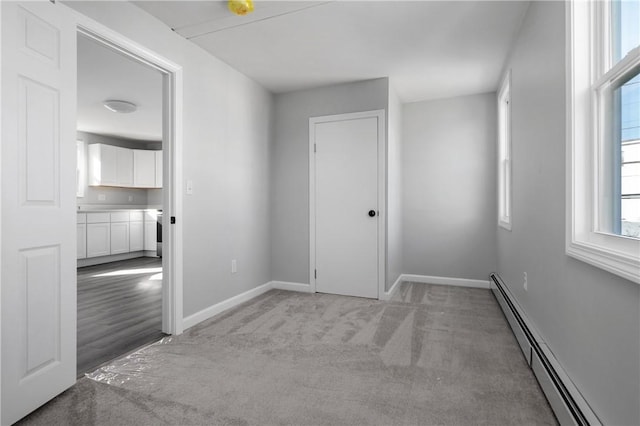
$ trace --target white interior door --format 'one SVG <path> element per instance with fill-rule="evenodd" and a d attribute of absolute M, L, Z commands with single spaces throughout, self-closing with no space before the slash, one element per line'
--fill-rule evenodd
<path fill-rule="evenodd" d="M 379 117 L 366 116 L 361 118 L 339 119 L 332 121 L 312 122 L 315 151 L 315 277 L 316 291 L 320 292 L 374 298 L 378 297 L 379 228 L 378 169 Z"/>
<path fill-rule="evenodd" d="M 19 3 L 1 2 L 2 30 L 2 126 L 1 155 L 2 173 L 1 338 L 1 389 L 2 424 L 11 424 L 75 383 L 76 373 L 76 218 L 75 210 L 76 172 L 76 32 L 74 23 L 66 7 L 45 1 Z"/>

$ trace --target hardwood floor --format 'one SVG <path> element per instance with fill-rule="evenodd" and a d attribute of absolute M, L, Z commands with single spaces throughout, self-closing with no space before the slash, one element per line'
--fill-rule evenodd
<path fill-rule="evenodd" d="M 78 292 L 77 373 L 79 377 L 85 373 L 91 371 L 103 363 L 163 337 L 161 330 L 162 314 L 162 261 L 157 258 L 138 258 L 100 265 L 78 268 Z"/>

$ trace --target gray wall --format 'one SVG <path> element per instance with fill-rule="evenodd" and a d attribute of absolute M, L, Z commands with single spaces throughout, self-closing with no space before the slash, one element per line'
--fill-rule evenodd
<path fill-rule="evenodd" d="M 402 165 L 402 104 L 390 82 L 389 87 L 387 139 L 387 223 L 387 251 L 386 256 L 387 262 L 385 287 L 387 291 L 402 273 L 403 262 L 402 243 L 402 176 L 403 172 Z"/>
<path fill-rule="evenodd" d="M 184 179 L 194 180 L 194 195 L 184 195 L 183 216 L 176 219 L 183 222 L 184 316 L 188 316 L 224 300 L 270 281 L 270 158 L 272 134 L 273 102 L 271 94 L 250 79 L 207 53 L 199 47 L 173 32 L 164 24 L 132 4 L 125 2 L 67 2 L 66 4 L 183 67 L 183 149 Z M 232 275 L 230 266 L 232 259 L 237 259 L 238 272 Z"/>
<path fill-rule="evenodd" d="M 404 104 L 403 113 L 403 234 L 403 273 L 423 275 L 486 280 L 496 266 L 496 149 L 496 99 L 494 93 Z"/>
<path fill-rule="evenodd" d="M 85 185 L 85 193 L 84 197 L 77 197 L 77 204 L 82 206 L 87 205 L 97 206 L 98 205 L 124 205 L 140 207 L 149 205 L 148 196 L 150 190 L 145 189 L 106 187 L 94 187 Z M 77 140 L 84 141 L 87 146 L 91 144 L 99 143 L 133 149 L 150 149 L 147 145 L 156 143 L 148 141 L 135 141 L 126 139 L 110 137 L 91 133 L 78 131 L 77 134 Z M 98 195 L 105 195 L 105 200 L 98 200 Z M 85 154 L 88 156 L 88 148 Z M 128 200 L 131 195 L 132 201 Z M 87 168 L 87 173 L 91 172 Z"/>
<path fill-rule="evenodd" d="M 532 2 L 508 65 L 512 69 L 513 207 L 513 232 L 498 228 L 498 271 L 526 313 L 603 424 L 620 425 L 639 425 L 640 419 L 640 286 L 565 255 L 565 150 L 566 146 L 565 99 L 565 5 L 561 2 Z M 528 291 L 523 291 L 523 272 L 528 272 Z"/>
<path fill-rule="evenodd" d="M 271 227 L 272 231 L 271 256 L 272 276 L 274 280 L 309 284 L 309 117 L 382 109 L 387 109 L 388 87 L 388 78 L 377 79 L 282 94 L 275 97 L 275 141 L 271 158 L 272 163 L 273 177 L 271 189 L 272 201 Z"/>

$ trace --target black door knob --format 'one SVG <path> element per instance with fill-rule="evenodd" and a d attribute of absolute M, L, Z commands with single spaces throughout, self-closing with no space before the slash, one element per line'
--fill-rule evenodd
<path fill-rule="evenodd" d="M 375 217 L 376 215 L 376 211 L 374 210 L 370 210 L 368 213 L 369 217 Z"/>

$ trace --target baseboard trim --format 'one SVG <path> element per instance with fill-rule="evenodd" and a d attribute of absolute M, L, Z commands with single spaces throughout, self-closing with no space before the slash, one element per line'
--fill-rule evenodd
<path fill-rule="evenodd" d="M 500 277 L 494 273 L 490 275 L 491 289 L 507 319 L 513 318 L 516 324 L 510 324 L 516 335 L 517 330 L 523 334 L 530 354 L 527 360 L 558 420 L 561 425 L 589 425 L 598 426 L 602 424 L 584 398 L 541 337 Z M 507 302 L 502 304 L 500 299 Z M 521 348 L 523 343 L 519 341 Z"/>
<path fill-rule="evenodd" d="M 132 252 L 118 254 L 87 258 L 77 259 L 77 267 L 81 267 L 92 266 L 107 263 L 118 261 L 127 260 L 144 257 L 151 257 L 146 253 L 151 253 L 144 251 L 138 251 Z"/>
<path fill-rule="evenodd" d="M 197 312 L 183 319 L 183 327 L 185 331 L 191 327 L 216 315 L 263 294 L 272 289 L 272 281 L 237 295 Z"/>
<path fill-rule="evenodd" d="M 385 292 L 383 294 L 380 300 L 390 300 L 398 289 L 400 285 L 404 280 L 404 275 L 400 274 L 396 280 L 390 288 Z"/>
<path fill-rule="evenodd" d="M 277 289 L 297 292 L 310 293 L 312 292 L 310 284 L 297 283 L 293 282 L 275 281 L 271 281 L 272 288 Z"/>
<path fill-rule="evenodd" d="M 306 293 L 313 293 L 310 284 L 279 281 L 271 281 L 262 285 L 218 303 L 193 314 L 183 319 L 183 328 L 185 330 L 222 312 L 232 308 L 264 293 L 272 289 L 276 289 Z M 390 289 L 382 294 L 381 300 L 390 300 L 393 295 L 403 281 L 408 281 L 443 285 L 447 285 L 489 289 L 489 282 L 487 281 L 417 275 L 401 274 L 394 283 Z"/>
<path fill-rule="evenodd" d="M 420 275 L 408 274 L 402 274 L 400 278 L 403 281 L 423 283 L 439 285 L 445 285 L 465 287 L 489 289 L 490 285 L 489 281 L 470 279 L 456 278 Z"/>

